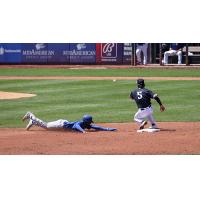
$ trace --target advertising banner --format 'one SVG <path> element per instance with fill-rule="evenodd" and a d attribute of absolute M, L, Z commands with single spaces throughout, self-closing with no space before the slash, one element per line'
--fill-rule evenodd
<path fill-rule="evenodd" d="M 45 43 L 25 43 L 23 44 L 22 45 L 22 62 L 25 63 L 47 63 L 47 61 L 48 57 L 52 56 L 55 52 L 51 51 L 48 50 L 48 45 Z"/>
<path fill-rule="evenodd" d="M 96 55 L 96 60 L 98 64 L 122 64 L 123 56 L 123 44 L 121 43 L 99 43 L 97 44 L 96 45 L 96 51 L 97 57 Z"/>
<path fill-rule="evenodd" d="M 21 61 L 21 44 L 19 43 L 0 43 L 0 63 L 20 63 Z"/>
<path fill-rule="evenodd" d="M 118 43 L 97 43 L 99 44 L 91 43 L 31 43 L 0 43 L 0 63 L 25 63 L 30 64 L 39 63 L 54 64 L 52 63 L 69 64 L 123 64 L 121 63 L 128 64 L 131 62 L 131 58 L 132 48 L 131 43 L 124 43 L 126 44 Z"/>
<path fill-rule="evenodd" d="M 49 54 L 47 59 L 49 64 L 53 63 L 57 63 L 68 64 L 70 63 L 70 44 L 64 43 L 48 43 L 48 51 L 51 52 L 52 52 L 50 56 Z"/>
<path fill-rule="evenodd" d="M 96 44 L 94 43 L 71 43 L 70 46 L 70 53 L 69 51 L 70 57 L 70 62 L 71 64 L 78 63 L 85 63 L 94 64 L 96 61 Z"/>
<path fill-rule="evenodd" d="M 123 48 L 123 64 L 131 64 L 132 54 L 132 43 L 124 43 Z"/>

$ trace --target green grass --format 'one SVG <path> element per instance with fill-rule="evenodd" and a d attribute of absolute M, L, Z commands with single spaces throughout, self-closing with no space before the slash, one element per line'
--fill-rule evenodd
<path fill-rule="evenodd" d="M 125 80 L 113 82 L 109 80 L 99 81 L 101 80 L 29 80 L 0 80 L 0 91 L 34 93 L 38 95 L 35 97 L 12 100 L 0 100 L 0 127 L 23 127 L 26 125 L 20 120 L 26 111 L 31 111 L 44 120 L 49 121 L 62 118 L 72 121 L 81 119 L 82 115 L 87 113 L 93 115 L 96 122 L 128 122 L 132 121 L 133 116 L 137 109 L 135 104 L 129 98 L 130 91 L 135 87 L 135 83 L 133 81 Z M 200 86 L 200 81 L 148 81 L 146 83 L 147 87 L 158 93 L 166 108 L 166 112 L 160 114 L 158 104 L 153 100 L 154 111 L 154 115 L 157 121 L 200 121 L 200 116 L 199 114 L 200 106 L 199 102 L 200 96 L 199 90 Z"/>
<path fill-rule="evenodd" d="M 192 77 L 200 77 L 200 70 L 198 69 L 193 68 L 181 69 L 172 69 L 174 68 L 167 69 L 163 69 L 141 68 L 141 69 L 132 67 L 134 68 L 122 69 L 58 69 L 50 68 L 52 69 L 38 68 L 32 68 L 34 69 L 28 68 L 17 68 L 17 70 L 14 68 L 0 68 L 0 76 L 121 76 L 128 77 L 135 76 L 152 77 L 150 76 L 167 77 L 169 76 L 174 77 L 187 77 L 185 76 Z"/>

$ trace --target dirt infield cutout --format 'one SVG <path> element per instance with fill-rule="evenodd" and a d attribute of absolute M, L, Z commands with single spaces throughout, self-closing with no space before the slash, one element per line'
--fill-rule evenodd
<path fill-rule="evenodd" d="M 89 131 L 85 134 L 82 134 L 69 131 L 56 130 L 49 131 L 36 126 L 34 126 L 28 131 L 25 130 L 26 123 L 23 124 L 25 128 L 0 128 L 0 155 L 37 155 L 41 154 L 52 155 L 90 155 L 94 154 L 103 155 L 145 155 L 149 155 L 184 154 L 200 154 L 200 136 L 199 132 L 200 126 L 200 122 L 158 122 L 159 128 L 162 129 L 158 132 L 150 133 L 137 133 L 137 124 L 132 122 L 128 123 L 99 123 L 99 125 L 109 127 L 114 127 L 119 130 L 115 132 L 98 131 L 96 132 Z"/>
<path fill-rule="evenodd" d="M 36 94 L 32 94 L 22 93 L 10 92 L 6 92 L 0 91 L 0 98 L 1 100 L 8 99 L 15 99 L 24 98 L 36 96 Z"/>

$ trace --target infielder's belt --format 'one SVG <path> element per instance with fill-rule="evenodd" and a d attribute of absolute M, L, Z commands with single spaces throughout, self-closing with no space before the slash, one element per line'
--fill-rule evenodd
<path fill-rule="evenodd" d="M 140 110 L 144 110 L 150 108 L 151 106 L 152 105 L 149 106 L 145 108 L 140 108 Z"/>

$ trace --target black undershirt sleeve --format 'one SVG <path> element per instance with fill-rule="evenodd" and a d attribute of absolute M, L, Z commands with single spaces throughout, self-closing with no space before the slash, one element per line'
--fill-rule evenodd
<path fill-rule="evenodd" d="M 157 96 L 153 98 L 157 101 L 160 106 L 162 105 L 162 103 L 159 97 Z"/>

